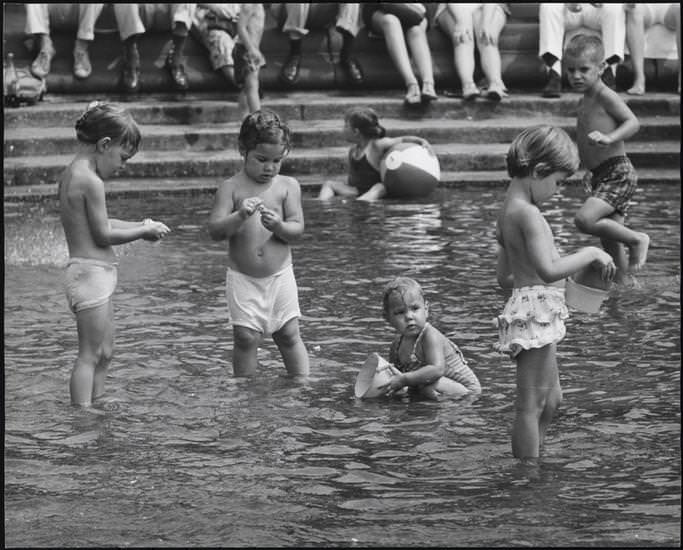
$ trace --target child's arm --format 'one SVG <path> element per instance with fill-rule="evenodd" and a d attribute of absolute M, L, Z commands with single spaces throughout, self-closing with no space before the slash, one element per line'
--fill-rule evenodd
<path fill-rule="evenodd" d="M 424 386 L 435 382 L 445 374 L 446 370 L 445 358 L 441 342 L 436 332 L 432 329 L 427 331 L 424 335 L 422 341 L 426 364 L 418 369 L 408 372 L 394 375 L 386 385 L 379 388 L 385 387 L 386 391 L 390 394 L 397 391 L 406 386 Z"/>
<path fill-rule="evenodd" d="M 602 249 L 594 246 L 585 247 L 574 253 L 564 256 L 560 256 L 555 247 L 552 234 L 546 221 L 538 211 L 531 213 L 529 208 L 518 213 L 518 221 L 526 243 L 527 255 L 531 264 L 540 278 L 546 283 L 551 283 L 565 278 L 594 263 L 594 261 L 601 272 L 603 280 L 612 280 L 616 272 L 616 267 L 611 256 Z"/>
<path fill-rule="evenodd" d="M 213 207 L 209 217 L 208 228 L 211 238 L 215 240 L 221 240 L 230 238 L 238 231 L 246 219 L 247 219 L 257 211 L 262 204 L 262 200 L 258 197 L 251 197 L 244 199 L 237 210 L 233 211 L 234 205 L 232 194 L 233 190 L 233 185 L 231 180 L 226 180 L 219 187 L 216 193 Z"/>
<path fill-rule="evenodd" d="M 632 111 L 619 95 L 608 88 L 599 91 L 598 101 L 609 115 L 619 124 L 617 128 L 607 134 L 597 131 L 590 132 L 587 136 L 589 143 L 597 145 L 609 145 L 616 142 L 628 139 L 637 133 L 639 129 L 639 121 Z"/>
<path fill-rule="evenodd" d="M 506 249 L 504 247 L 500 233 L 500 227 L 496 226 L 496 237 L 498 242 L 497 257 L 497 267 L 496 265 L 497 281 L 502 288 L 512 288 L 514 285 L 514 278 L 509 262 Z"/>
<path fill-rule="evenodd" d="M 109 220 L 107 213 L 104 187 L 101 181 L 87 181 L 83 186 L 85 203 L 89 226 L 94 242 L 99 246 L 103 247 L 131 242 L 140 239 L 157 240 L 171 230 L 159 221 L 149 225 L 142 222 L 124 222 L 115 219 Z"/>
<path fill-rule="evenodd" d="M 276 236 L 285 242 L 291 242 L 297 239 L 303 234 L 304 228 L 304 221 L 300 186 L 294 179 L 292 184 L 288 185 L 286 195 L 283 206 L 283 216 L 282 218 L 274 211 L 264 207 L 261 211 L 261 220 L 263 225 Z"/>

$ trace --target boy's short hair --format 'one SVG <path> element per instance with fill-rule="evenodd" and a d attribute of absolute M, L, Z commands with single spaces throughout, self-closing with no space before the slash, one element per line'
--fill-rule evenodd
<path fill-rule="evenodd" d="M 267 109 L 263 109 L 252 113 L 246 116 L 242 123 L 238 139 L 238 145 L 241 152 L 247 153 L 261 143 L 276 144 L 282 144 L 285 149 L 285 153 L 289 151 L 291 146 L 291 133 L 289 128 L 285 122 L 273 111 Z"/>
<path fill-rule="evenodd" d="M 546 165 L 539 173 L 543 177 L 558 171 L 573 174 L 579 168 L 579 157 L 577 148 L 575 144 L 563 129 L 549 125 L 537 125 L 525 129 L 515 137 L 508 151 L 506 158 L 507 171 L 510 177 L 526 177 L 531 175 L 538 164 Z"/>
<path fill-rule="evenodd" d="M 422 288 L 416 280 L 408 277 L 397 277 L 385 285 L 383 292 L 383 313 L 386 318 L 387 316 L 391 294 L 395 292 L 402 296 L 411 290 L 415 290 L 419 292 L 420 296 L 424 299 L 424 294 Z"/>
<path fill-rule="evenodd" d="M 567 44 L 564 51 L 564 58 L 576 58 L 581 55 L 588 55 L 592 61 L 598 64 L 602 63 L 605 57 L 603 44 L 600 38 L 594 35 L 578 34 L 571 39 Z"/>

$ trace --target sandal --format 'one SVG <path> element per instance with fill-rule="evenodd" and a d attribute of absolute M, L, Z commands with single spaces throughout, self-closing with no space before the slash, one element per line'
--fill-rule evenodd
<path fill-rule="evenodd" d="M 433 82 L 425 81 L 422 88 L 421 97 L 422 101 L 428 102 L 438 99 L 435 91 Z"/>
<path fill-rule="evenodd" d="M 463 99 L 468 101 L 473 100 L 480 95 L 480 91 L 474 83 L 470 82 L 463 86 Z"/>
<path fill-rule="evenodd" d="M 415 106 L 421 104 L 421 96 L 419 87 L 417 83 L 412 83 L 408 85 L 407 92 L 405 96 L 404 101 L 407 105 Z"/>
<path fill-rule="evenodd" d="M 508 96 L 507 92 L 504 86 L 500 82 L 495 84 L 489 85 L 486 94 L 487 99 L 494 101 L 499 101 L 504 98 Z"/>

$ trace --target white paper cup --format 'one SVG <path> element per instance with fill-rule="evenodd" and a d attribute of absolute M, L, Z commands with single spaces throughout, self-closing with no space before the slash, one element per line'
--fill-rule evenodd
<path fill-rule="evenodd" d="M 568 278 L 565 285 L 565 301 L 568 307 L 587 313 L 597 313 L 599 310 L 603 301 L 607 298 L 608 292 L 602 289 L 591 287 L 578 283 L 571 278 Z"/>

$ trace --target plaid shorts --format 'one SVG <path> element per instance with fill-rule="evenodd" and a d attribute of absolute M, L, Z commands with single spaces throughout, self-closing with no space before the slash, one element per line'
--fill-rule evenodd
<path fill-rule="evenodd" d="M 637 175 L 631 161 L 625 156 L 616 156 L 606 160 L 593 170 L 587 172 L 583 182 L 587 190 L 591 195 L 606 202 L 621 214 L 625 215 L 637 184 Z"/>

